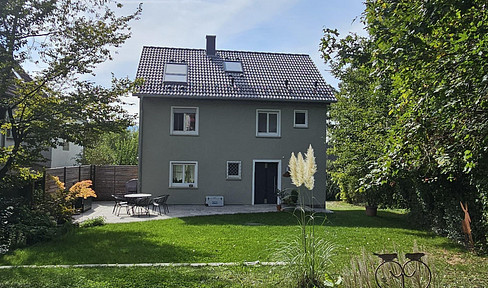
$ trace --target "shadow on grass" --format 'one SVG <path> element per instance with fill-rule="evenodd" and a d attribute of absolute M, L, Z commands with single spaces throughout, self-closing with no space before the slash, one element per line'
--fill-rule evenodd
<path fill-rule="evenodd" d="M 191 262 L 210 255 L 208 254 L 178 246 L 177 239 L 169 245 L 168 241 L 156 242 L 144 232 L 130 231 L 109 231 L 94 229 L 79 229 L 74 232 L 49 242 L 42 243 L 23 249 L 17 250 L 0 258 L 0 265 L 37 265 L 86 264 L 125 263 Z"/>
<path fill-rule="evenodd" d="M 406 215 L 399 214 L 387 211 L 378 210 L 378 216 L 374 217 L 366 216 L 364 210 L 338 210 L 331 214 L 317 213 L 314 215 L 316 219 L 315 223 L 318 225 L 325 223 L 326 226 L 343 227 L 397 228 L 420 230 L 418 228 L 414 228 L 414 224 L 408 222 Z M 292 212 L 270 212 L 268 213 L 238 214 L 228 215 L 219 215 L 179 218 L 188 225 L 227 225 L 250 226 L 257 226 L 261 225 L 268 226 L 296 226 L 298 213 L 294 216 Z"/>

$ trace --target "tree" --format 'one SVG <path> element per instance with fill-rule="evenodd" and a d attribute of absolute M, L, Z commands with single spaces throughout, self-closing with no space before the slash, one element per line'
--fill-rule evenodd
<path fill-rule="evenodd" d="M 104 88 L 91 82 L 79 80 L 80 75 L 92 73 L 97 64 L 112 59 L 113 48 L 120 46 L 130 35 L 129 22 L 137 18 L 141 11 L 141 6 L 133 13 L 127 16 L 117 16 L 114 10 L 123 7 L 119 4 L 111 1 L 87 0 L 10 0 L 0 6 L 0 124 L 3 135 L 10 129 L 14 144 L 8 147 L 0 147 L 0 179 L 4 178 L 11 169 L 22 166 L 30 166 L 36 161 L 42 158 L 40 152 L 48 147 L 53 147 L 65 140 L 87 146 L 101 133 L 108 131 L 121 131 L 130 125 L 134 119 L 120 106 L 121 102 L 118 97 L 132 90 L 135 84 L 127 79 L 113 79 L 111 88 Z M 24 74 L 21 66 L 27 61 L 32 61 L 42 68 L 31 79 L 16 76 Z"/>
<path fill-rule="evenodd" d="M 357 47 L 353 45 L 337 46 L 327 44 L 324 51 L 337 51 L 337 62 L 351 58 L 357 61 L 364 58 L 363 50 L 370 50 L 370 57 L 367 61 L 371 67 L 370 71 L 348 64 L 352 70 L 342 69 L 350 76 L 363 70 L 368 73 L 368 81 L 375 84 L 370 97 L 379 96 L 386 83 L 390 128 L 384 140 L 384 153 L 374 161 L 366 176 L 361 179 L 362 189 L 391 186 L 404 197 L 409 208 L 421 215 L 426 215 L 430 223 L 439 231 L 455 237 L 460 235 L 459 221 L 461 216 L 459 201 L 468 201 L 476 239 L 481 243 L 487 243 L 486 235 L 488 230 L 488 182 L 485 175 L 488 167 L 488 8 L 484 0 L 448 0 L 434 1 L 408 0 L 367 0 L 363 18 L 369 37 Z M 353 98 L 361 98 L 361 92 L 357 88 Z M 325 43 L 334 43 L 325 36 Z M 355 80 L 343 78 L 348 84 Z"/>
<path fill-rule="evenodd" d="M 341 199 L 356 203 L 366 202 L 370 205 L 377 205 L 379 199 L 375 197 L 365 197 L 373 192 L 364 190 L 361 186 L 361 180 L 368 175 L 376 162 L 385 152 L 385 143 L 388 137 L 388 132 L 392 124 L 393 120 L 389 113 L 392 100 L 389 96 L 391 84 L 383 79 L 377 78 L 372 74 L 374 70 L 372 55 L 372 46 L 367 38 L 356 35 L 349 35 L 342 39 L 338 39 L 339 35 L 336 30 L 325 29 L 321 44 L 322 57 L 330 63 L 334 76 L 341 80 L 336 97 L 339 101 L 331 106 L 330 113 L 331 122 L 329 123 L 330 139 L 329 143 L 331 147 L 329 153 L 338 157 L 329 163 L 331 176 L 334 182 L 338 184 L 341 192 Z M 334 59 L 329 56 L 338 53 Z"/>
<path fill-rule="evenodd" d="M 127 129 L 120 133 L 115 133 L 111 132 L 103 134 L 95 143 L 92 148 L 86 148 L 84 149 L 81 161 L 82 164 L 115 165 L 138 165 L 138 131 Z"/>

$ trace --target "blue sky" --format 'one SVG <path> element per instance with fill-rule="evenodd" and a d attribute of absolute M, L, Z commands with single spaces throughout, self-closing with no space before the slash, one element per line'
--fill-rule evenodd
<path fill-rule="evenodd" d="M 110 85 L 111 72 L 117 77 L 127 77 L 134 79 L 141 51 L 143 46 L 157 46 L 205 49 L 205 35 L 216 35 L 217 49 L 308 54 L 312 59 L 328 83 L 337 88 L 337 80 L 331 76 L 321 58 L 318 50 L 323 28 L 337 28 L 342 35 L 353 32 L 365 35 L 359 18 L 364 9 L 363 0 L 150 0 L 146 1 L 134 0 L 118 0 L 124 5 L 123 12 L 134 11 L 139 3 L 143 2 L 143 11 L 140 19 L 131 23 L 132 37 L 114 54 L 114 60 L 103 63 L 95 71 L 96 75 L 92 80 L 103 85 Z M 134 104 L 126 108 L 132 113 L 138 113 L 137 97 L 124 97 L 123 100 Z"/>

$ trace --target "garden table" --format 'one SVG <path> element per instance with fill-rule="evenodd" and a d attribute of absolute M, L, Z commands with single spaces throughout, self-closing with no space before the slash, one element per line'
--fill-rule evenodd
<path fill-rule="evenodd" d="M 134 193 L 132 194 L 128 194 L 124 195 L 124 197 L 129 198 L 147 198 L 152 196 L 152 194 L 142 193 Z"/>
<path fill-rule="evenodd" d="M 143 193 L 135 193 L 131 194 L 127 194 L 123 197 L 128 198 L 128 202 L 132 207 L 132 211 L 134 215 L 134 208 L 136 207 L 140 207 L 145 209 L 147 215 L 149 215 L 149 211 L 150 199 L 149 199 L 152 195 L 153 194 Z"/>

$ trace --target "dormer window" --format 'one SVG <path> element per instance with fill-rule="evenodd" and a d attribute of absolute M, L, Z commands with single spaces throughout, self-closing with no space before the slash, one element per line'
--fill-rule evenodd
<path fill-rule="evenodd" d="M 166 63 L 164 69 L 164 76 L 163 81 L 166 85 L 166 83 L 171 84 L 187 84 L 188 78 L 188 67 L 186 63 Z"/>
<path fill-rule="evenodd" d="M 224 61 L 224 70 L 227 72 L 239 73 L 243 73 L 243 71 L 242 62 L 238 61 Z"/>

